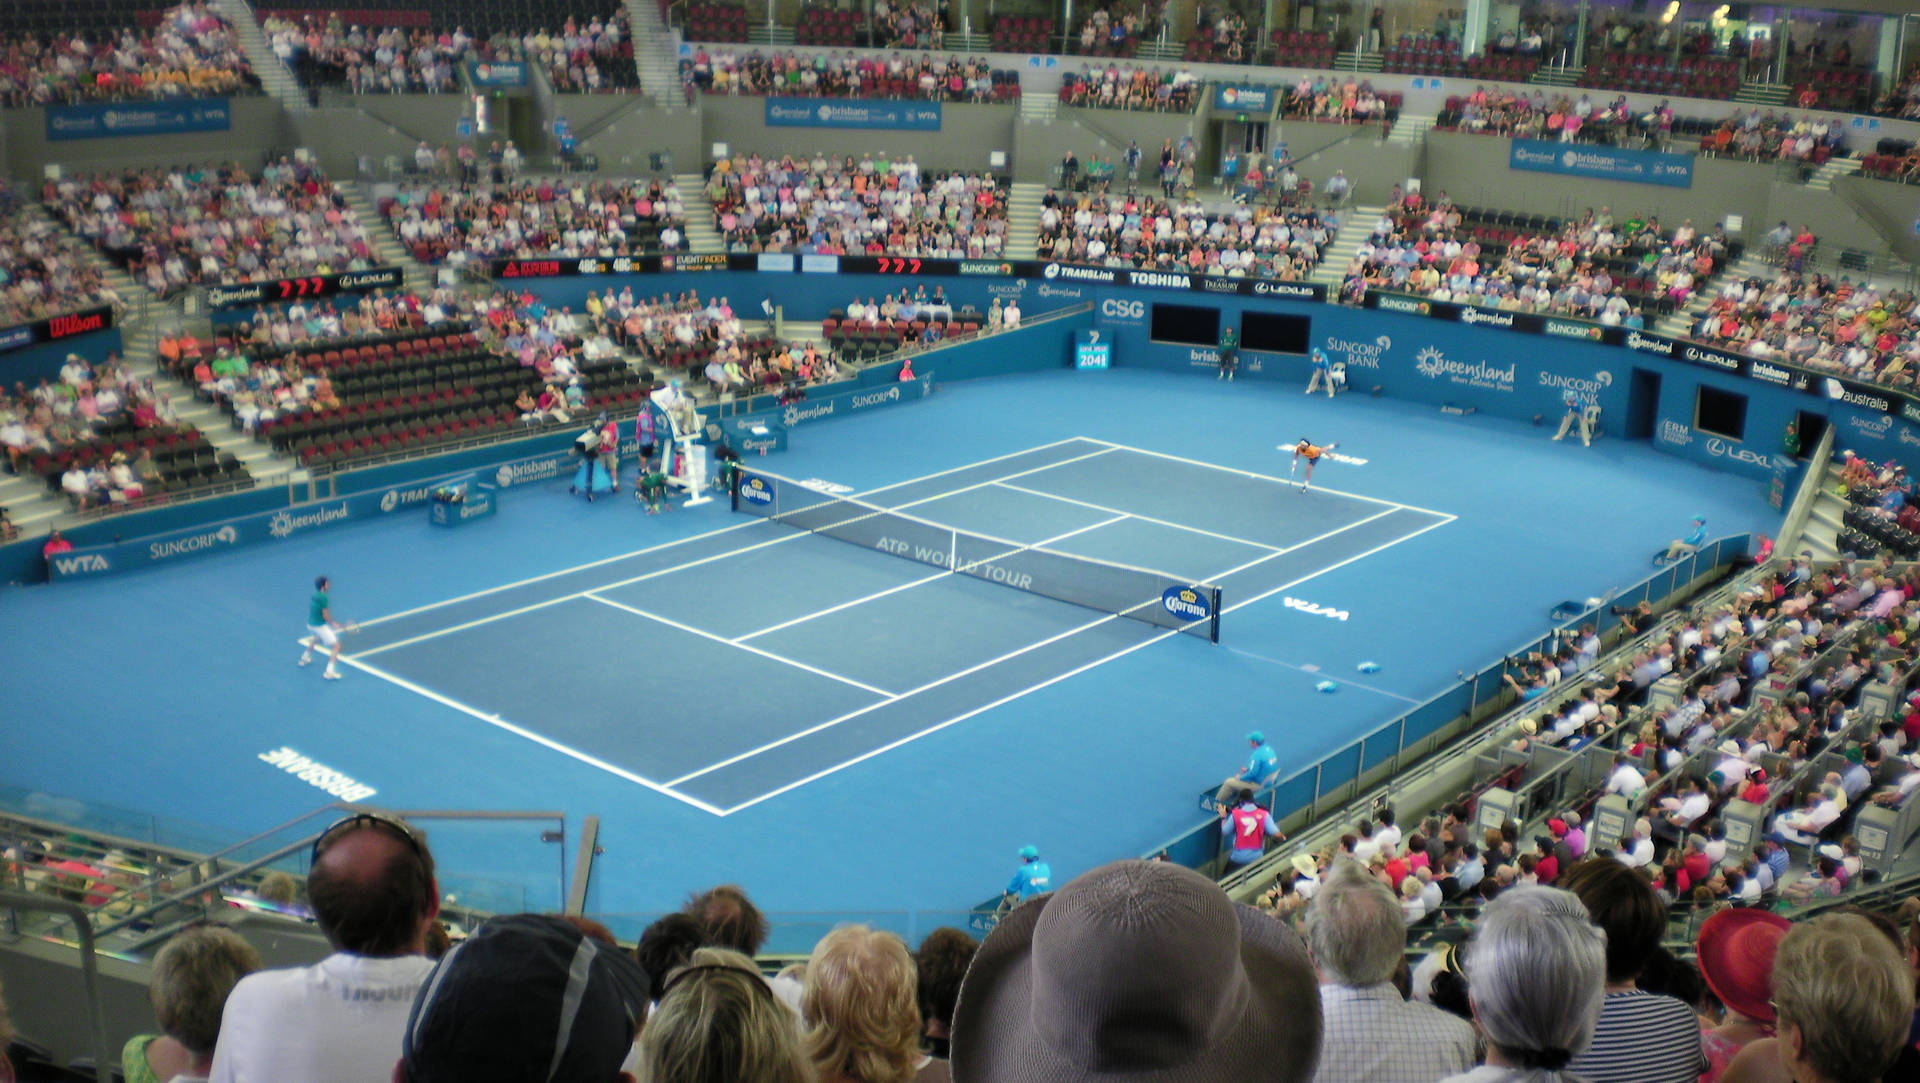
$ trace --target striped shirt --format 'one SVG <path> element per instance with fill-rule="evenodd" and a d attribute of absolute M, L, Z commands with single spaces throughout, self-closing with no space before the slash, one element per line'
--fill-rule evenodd
<path fill-rule="evenodd" d="M 1697 1015 L 1683 1002 L 1673 997 L 1637 990 L 1606 993 L 1591 1047 L 1572 1061 L 1567 1070 L 1594 1083 L 1693 1083 L 1706 1066 L 1701 1044 L 1701 1031 Z"/>
<path fill-rule="evenodd" d="M 1434 1079 L 1468 1070 L 1475 1060 L 1475 1035 L 1470 1023 L 1429 1005 L 1406 1002 L 1391 984 L 1382 983 L 1359 987 L 1331 984 L 1319 986 L 1324 1020 L 1321 1055 L 1312 1083 L 1433 1083 Z"/>

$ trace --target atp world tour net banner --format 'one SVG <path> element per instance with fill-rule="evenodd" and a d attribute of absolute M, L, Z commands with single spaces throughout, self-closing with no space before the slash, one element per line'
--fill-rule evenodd
<path fill-rule="evenodd" d="M 783 97 L 768 97 L 765 102 L 765 124 L 770 127 L 800 127 L 939 131 L 942 124 L 942 104 L 938 102 L 835 100 Z"/>
<path fill-rule="evenodd" d="M 228 100 L 222 97 L 171 102 L 136 102 L 58 106 L 46 108 L 46 138 L 50 141 L 59 141 L 217 131 L 231 129 L 231 113 Z"/>
<path fill-rule="evenodd" d="M 1691 155 L 1607 147 L 1590 144 L 1515 139 L 1511 141 L 1509 167 L 1513 170 L 1550 173 L 1602 180 L 1622 181 L 1685 188 L 1691 188 L 1693 160 Z"/>

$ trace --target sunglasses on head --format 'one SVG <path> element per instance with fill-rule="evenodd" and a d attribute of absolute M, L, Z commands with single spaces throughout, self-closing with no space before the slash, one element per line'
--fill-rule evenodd
<path fill-rule="evenodd" d="M 332 824 L 315 839 L 310 858 L 310 867 L 316 864 L 329 847 L 341 837 L 361 828 L 380 829 L 405 841 L 414 855 L 423 861 L 428 859 L 424 843 L 416 831 L 408 824 L 397 818 L 377 813 L 364 812 L 349 816 Z"/>

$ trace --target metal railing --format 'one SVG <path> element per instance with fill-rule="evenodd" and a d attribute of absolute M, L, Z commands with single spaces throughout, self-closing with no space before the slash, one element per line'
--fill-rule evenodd
<path fill-rule="evenodd" d="M 1590 623 L 1603 633 L 1619 624 L 1611 608 L 1680 598 L 1748 552 L 1747 534 L 1714 540 L 1697 552 L 1593 603 L 1470 675 L 1460 672 L 1457 685 L 1432 697 L 1402 715 L 1263 789 L 1255 798 L 1295 831 L 1336 817 L 1336 823 L 1405 787 L 1404 767 L 1473 732 L 1493 733 L 1502 729 L 1494 714 L 1510 722 L 1538 708 L 1540 701 L 1519 701 L 1503 686 L 1507 657 L 1523 656 L 1557 644 L 1566 631 Z M 1171 859 L 1196 868 L 1210 867 L 1219 857 L 1218 821 L 1209 819 L 1156 847 Z M 1229 888 L 1250 885 L 1265 866 L 1265 859 L 1226 881 Z M 1449 764 L 1478 753 L 1475 743 L 1456 744 L 1448 754 Z"/>

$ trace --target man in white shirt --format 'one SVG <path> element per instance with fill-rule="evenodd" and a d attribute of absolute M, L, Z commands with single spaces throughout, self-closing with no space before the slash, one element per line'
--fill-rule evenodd
<path fill-rule="evenodd" d="M 1606 792 L 1632 799 L 1636 797 L 1647 788 L 1645 775 L 1623 754 L 1615 757 L 1613 767 L 1606 786 Z"/>
<path fill-rule="evenodd" d="M 378 1083 L 389 1080 L 414 998 L 434 963 L 424 955 L 427 932 L 439 912 L 439 893 L 432 859 L 423 840 L 402 822 L 382 816 L 361 813 L 334 824 L 315 841 L 307 892 L 318 923 L 335 952 L 313 966 L 257 972 L 238 983 L 226 1002 L 210 1080 L 216 1083 Z"/>
<path fill-rule="evenodd" d="M 1319 981 L 1324 1024 L 1320 1056 L 1313 1083 L 1425 1083 L 1469 1070 L 1474 1062 L 1475 1032 L 1465 1021 L 1431 1006 L 1404 1001 L 1391 981 L 1406 949 L 1405 911 L 1390 889 L 1349 858 L 1337 857 L 1308 908 L 1306 921 L 1309 950 Z M 1409 903 L 1420 899 L 1420 887 L 1410 877 Z"/>

